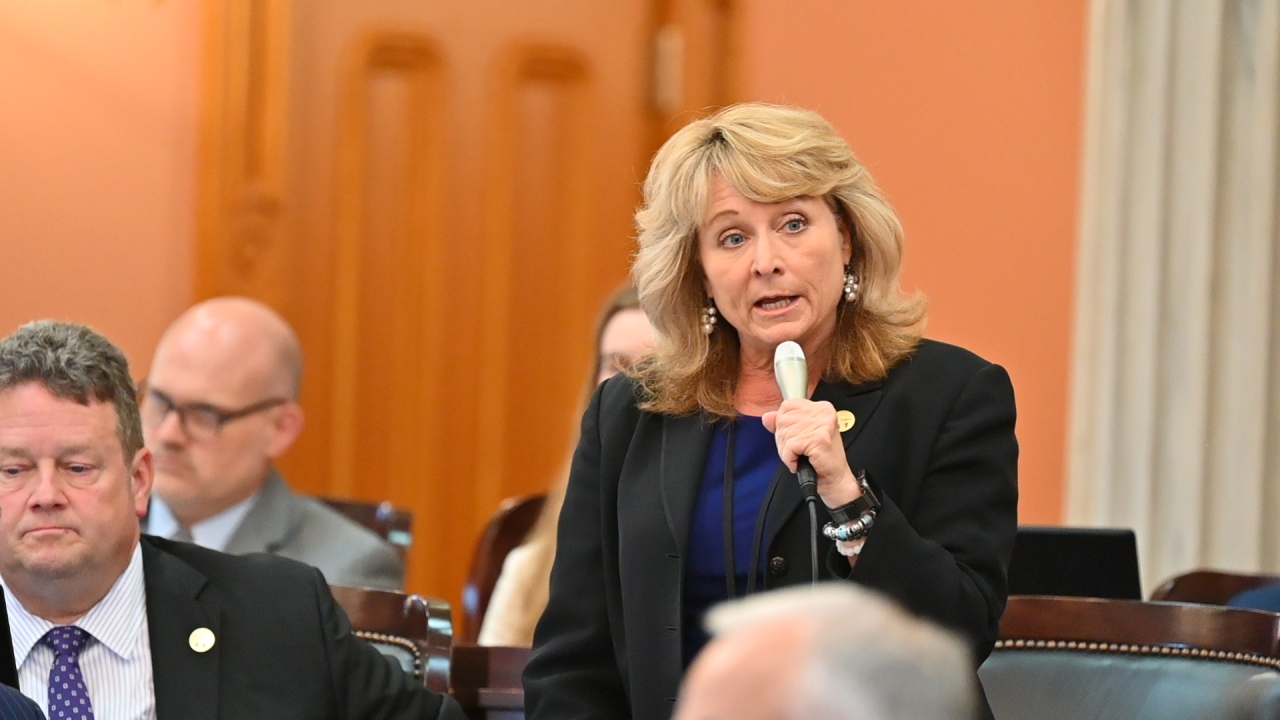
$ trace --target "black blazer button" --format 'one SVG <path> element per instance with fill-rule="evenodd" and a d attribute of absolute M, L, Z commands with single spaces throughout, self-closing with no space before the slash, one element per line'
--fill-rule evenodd
<path fill-rule="evenodd" d="M 779 577 L 783 575 L 787 572 L 789 565 L 788 561 L 782 557 L 775 557 L 770 560 L 769 567 L 770 574 L 775 577 Z"/>

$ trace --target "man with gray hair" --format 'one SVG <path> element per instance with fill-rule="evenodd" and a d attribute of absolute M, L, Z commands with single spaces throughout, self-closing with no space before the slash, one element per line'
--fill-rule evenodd
<path fill-rule="evenodd" d="M 462 709 L 450 698 L 430 692 L 368 644 L 356 638 L 318 569 L 273 555 L 232 556 L 194 545 L 140 535 L 139 519 L 145 514 L 154 478 L 153 456 L 144 446 L 136 392 L 125 357 L 109 340 L 80 325 L 45 321 L 28 324 L 0 342 L 0 579 L 8 608 L 20 688 L 55 720 L 274 718 L 279 720 L 462 719 Z"/>
<path fill-rule="evenodd" d="M 705 621 L 713 638 L 688 671 L 677 707 L 676 720 L 970 720 L 974 716 L 975 702 L 972 661 L 960 638 L 930 622 L 913 617 L 876 594 L 848 583 L 829 583 L 824 585 L 777 590 L 715 607 Z"/>

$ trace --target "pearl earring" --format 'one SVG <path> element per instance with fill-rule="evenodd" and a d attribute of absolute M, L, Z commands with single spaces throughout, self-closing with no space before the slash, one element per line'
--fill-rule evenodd
<path fill-rule="evenodd" d="M 856 276 L 849 269 L 847 265 L 844 281 L 844 297 L 847 303 L 853 303 L 857 298 L 860 288 L 860 284 Z"/>
<path fill-rule="evenodd" d="M 717 319 L 717 309 L 712 299 L 708 298 L 708 302 L 702 311 L 701 320 L 702 332 L 708 336 L 713 332 Z"/>

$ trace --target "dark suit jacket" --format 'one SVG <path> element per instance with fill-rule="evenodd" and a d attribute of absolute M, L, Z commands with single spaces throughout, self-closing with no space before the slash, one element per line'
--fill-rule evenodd
<path fill-rule="evenodd" d="M 7 604 L 3 592 L 0 592 L 0 684 L 13 688 L 19 688 L 18 671 L 14 656 L 12 637 L 7 608 Z"/>
<path fill-rule="evenodd" d="M 660 416 L 637 409 L 633 382 L 621 375 L 599 388 L 584 418 L 561 519 L 549 604 L 536 631 L 533 652 L 524 675 L 529 720 L 596 718 L 654 720 L 670 716 L 681 679 L 681 587 L 689 525 L 713 429 L 705 416 Z M 976 665 L 990 653 L 1007 596 L 1006 571 L 1016 531 L 1017 482 L 1014 396 L 1005 370 L 955 346 L 925 340 L 911 357 L 893 369 L 883 382 L 858 385 L 820 383 L 813 397 L 854 413 L 857 422 L 843 435 L 850 468 L 863 470 L 884 504 L 854 568 L 819 534 L 822 579 L 854 581 L 889 595 L 913 611 L 962 633 L 971 643 Z M 767 588 L 810 583 L 809 521 L 795 477 L 783 468 L 775 479 L 766 518 Z M 819 526 L 830 520 L 820 505 Z"/>
<path fill-rule="evenodd" d="M 23 695 L 18 690 L 0 684 L 0 720 L 45 720 L 45 715 L 41 713 L 38 704 Z"/>
<path fill-rule="evenodd" d="M 0 720 L 46 720 L 37 703 L 21 694 L 18 689 L 18 678 L 7 611 L 6 599 L 0 591 Z"/>
<path fill-rule="evenodd" d="M 320 572 L 295 561 L 264 554 L 233 556 L 191 545 L 144 535 L 142 549 L 158 720 L 224 720 L 256 718 L 326 720 L 422 719 L 463 720 L 462 710 L 452 699 L 428 691 L 370 645 L 353 636 L 347 618 L 335 602 Z M 201 653 L 190 648 L 191 632 L 206 627 L 215 637 L 213 648 Z"/>

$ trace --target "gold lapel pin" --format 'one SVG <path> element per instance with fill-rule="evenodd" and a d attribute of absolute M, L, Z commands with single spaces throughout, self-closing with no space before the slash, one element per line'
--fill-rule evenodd
<path fill-rule="evenodd" d="M 856 419 L 852 412 L 846 410 L 842 410 L 837 413 L 838 430 L 843 433 L 854 426 Z"/>
<path fill-rule="evenodd" d="M 193 631 L 189 637 L 189 644 L 192 650 L 199 653 L 204 653 L 211 649 L 215 643 L 215 637 L 212 631 L 206 628 L 201 627 Z"/>

